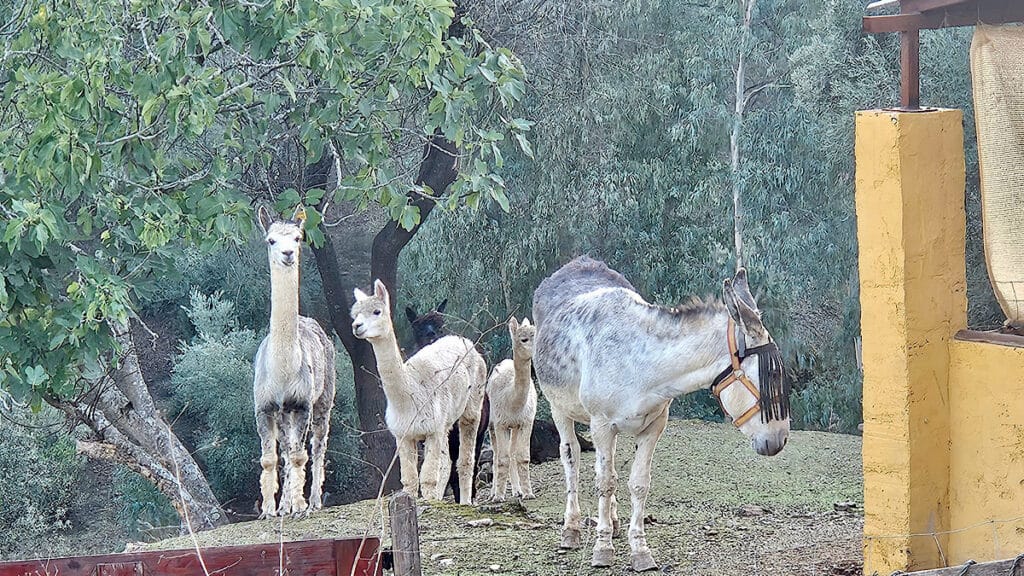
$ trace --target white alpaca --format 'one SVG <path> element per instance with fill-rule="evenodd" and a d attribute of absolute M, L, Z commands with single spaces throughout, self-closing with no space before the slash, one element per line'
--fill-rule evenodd
<path fill-rule="evenodd" d="M 446 336 L 423 348 L 403 364 L 391 317 L 391 306 L 388 292 L 381 280 L 376 280 L 372 297 L 355 288 L 355 303 L 352 308 L 353 332 L 356 337 L 368 340 L 374 349 L 378 371 L 387 401 L 385 422 L 397 441 L 403 489 L 416 497 L 421 490 L 423 497 L 432 500 L 442 500 L 451 468 L 448 444 L 448 431 L 457 420 L 460 432 L 460 452 L 457 463 L 461 504 L 472 504 L 474 448 L 481 413 L 486 377 L 486 364 L 470 340 L 457 336 Z M 417 470 L 419 441 L 424 441 L 425 451 L 422 472 Z"/>
<path fill-rule="evenodd" d="M 262 342 L 255 359 L 254 402 L 258 433 L 261 439 L 261 517 L 292 514 L 301 515 L 322 508 L 322 489 L 325 472 L 325 458 L 331 411 L 335 395 L 334 344 L 315 320 L 299 315 L 299 256 L 303 235 L 304 212 L 300 207 L 291 221 L 273 221 L 262 206 L 258 212 L 260 224 L 266 235 L 271 278 L 271 313 L 269 334 Z M 308 507 L 303 495 L 308 455 L 304 444 L 309 433 L 313 476 Z M 275 497 L 278 486 L 278 441 L 285 453 L 285 476 L 279 503 L 275 510 Z"/>
<path fill-rule="evenodd" d="M 513 316 L 508 323 L 513 349 L 513 358 L 504 360 L 495 367 L 487 384 L 487 392 L 490 399 L 490 411 L 491 433 L 494 455 L 494 471 L 491 499 L 498 501 L 504 500 L 510 470 L 513 496 L 529 499 L 534 497 L 529 474 L 531 433 L 536 413 L 537 395 L 531 376 L 531 369 L 536 328 L 526 318 L 521 325 Z"/>

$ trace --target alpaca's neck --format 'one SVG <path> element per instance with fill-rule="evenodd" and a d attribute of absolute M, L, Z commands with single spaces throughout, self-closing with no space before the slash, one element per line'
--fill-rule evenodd
<path fill-rule="evenodd" d="M 512 402 L 516 405 L 522 405 L 526 401 L 529 390 L 532 388 L 531 371 L 532 360 L 521 357 L 513 352 L 513 363 L 514 373 Z"/>
<path fill-rule="evenodd" d="M 674 324 L 649 332 L 641 337 L 646 339 L 638 349 L 643 351 L 637 361 L 644 363 L 646 373 L 652 375 L 651 389 L 667 399 L 708 387 L 716 375 L 729 365 L 729 352 L 727 340 L 728 314 L 724 309 L 690 321 L 675 320 Z"/>
<path fill-rule="evenodd" d="M 381 380 L 382 386 L 389 403 L 400 403 L 402 399 L 408 397 L 410 392 L 407 390 L 405 366 L 393 328 L 382 335 L 369 339 L 374 351 L 378 373 Z"/>
<path fill-rule="evenodd" d="M 300 361 L 298 339 L 299 279 L 298 264 L 286 270 L 271 265 L 271 310 L 269 340 L 269 345 L 273 353 L 270 357 L 284 369 L 297 370 Z"/>

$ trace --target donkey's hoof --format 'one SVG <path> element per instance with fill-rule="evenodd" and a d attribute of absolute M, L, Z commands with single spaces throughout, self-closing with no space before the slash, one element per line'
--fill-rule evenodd
<path fill-rule="evenodd" d="M 640 572 L 653 570 L 658 568 L 649 550 L 631 554 L 631 563 L 633 571 Z"/>
<path fill-rule="evenodd" d="M 564 528 L 562 534 L 560 548 L 565 549 L 578 549 L 580 546 L 580 541 L 581 537 L 579 529 Z"/>
<path fill-rule="evenodd" d="M 611 567 L 614 561 L 615 553 L 613 548 L 603 548 L 599 549 L 594 549 L 591 562 L 591 567 Z"/>

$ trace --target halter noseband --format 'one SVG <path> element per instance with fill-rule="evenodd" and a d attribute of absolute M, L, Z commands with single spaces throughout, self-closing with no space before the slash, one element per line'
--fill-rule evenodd
<path fill-rule="evenodd" d="M 745 338 L 741 336 L 737 338 L 738 327 L 730 317 L 727 330 L 727 339 L 730 355 L 731 365 L 718 374 L 713 381 L 710 389 L 711 393 L 718 401 L 724 413 L 729 414 L 721 400 L 721 395 L 724 390 L 735 382 L 740 382 L 753 396 L 756 403 L 734 419 L 734 425 L 738 428 L 748 421 L 761 410 L 761 394 L 759 390 L 744 372 L 741 366 L 742 361 L 751 356 L 759 355 L 759 363 L 766 363 L 769 357 L 779 355 L 778 346 L 774 341 L 752 348 L 747 348 Z"/>

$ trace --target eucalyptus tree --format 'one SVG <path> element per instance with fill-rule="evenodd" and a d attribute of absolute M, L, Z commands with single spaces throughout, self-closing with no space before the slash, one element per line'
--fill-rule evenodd
<path fill-rule="evenodd" d="M 121 462 L 153 482 L 195 529 L 213 526 L 226 520 L 201 471 L 161 416 L 139 371 L 132 325 L 139 302 L 175 270 L 175 258 L 184 246 L 211 249 L 252 235 L 252 199 L 274 199 L 279 209 L 306 203 L 312 243 L 325 241 L 319 226 L 328 203 L 378 204 L 406 231 L 425 217 L 424 205 L 456 206 L 506 200 L 494 168 L 502 163 L 497 143 L 509 135 L 524 143 L 529 124 L 512 116 L 511 109 L 522 94 L 522 70 L 510 52 L 491 48 L 469 25 L 462 37 L 448 34 L 453 22 L 463 25 L 449 0 L 319 0 L 207 1 L 29 0 L 0 6 L 0 194 L 0 392 L 28 405 L 52 404 L 89 431 L 77 448 L 91 457 Z M 426 178 L 409 186 L 398 149 L 410 136 L 460 160 L 450 180 L 456 192 L 441 200 Z M 308 174 L 310 166 L 332 171 L 331 187 L 284 187 L 289 174 Z M 331 256 L 344 259 L 344 245 Z"/>

